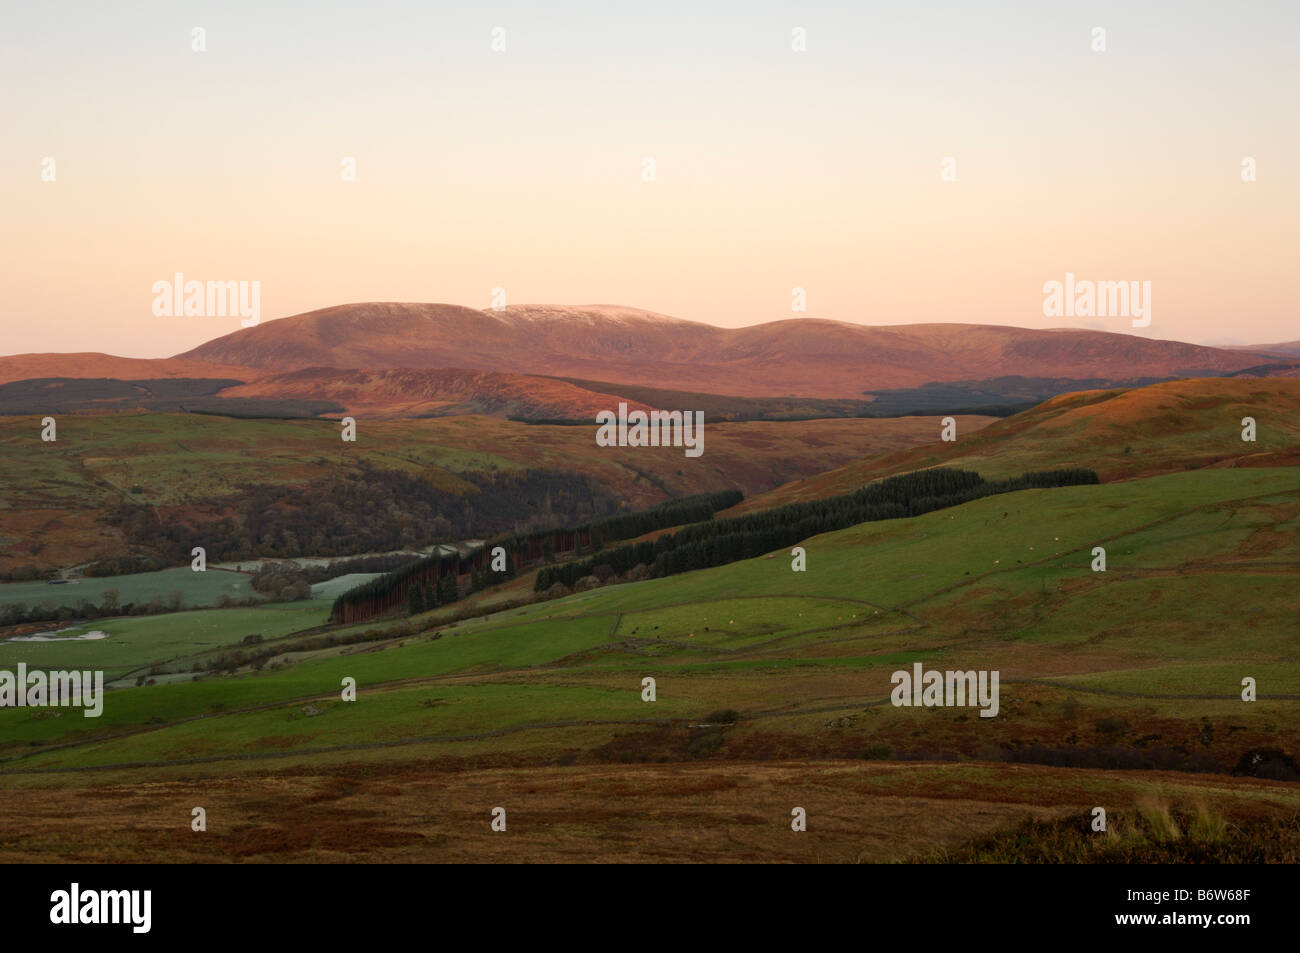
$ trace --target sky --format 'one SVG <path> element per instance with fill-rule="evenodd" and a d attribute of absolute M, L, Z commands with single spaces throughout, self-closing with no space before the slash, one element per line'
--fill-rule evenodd
<path fill-rule="evenodd" d="M 0 18 L 0 353 L 98 351 L 137 357 L 169 356 L 240 328 L 239 314 L 155 315 L 155 281 L 187 280 L 259 282 L 261 321 L 354 301 L 428 301 L 487 308 L 500 287 L 507 303 L 620 304 L 730 327 L 808 316 L 869 324 L 948 322 L 1096 328 L 1202 343 L 1261 343 L 1300 339 L 1300 121 L 1300 4 L 1293 2 L 768 3 L 492 2 L 179 2 L 7 4 Z M 1150 282 L 1150 326 L 1134 331 L 1129 316 L 1045 316 L 1045 282 L 1075 280 Z M 1243 181 L 1244 158 L 1254 159 L 1256 181 Z"/>

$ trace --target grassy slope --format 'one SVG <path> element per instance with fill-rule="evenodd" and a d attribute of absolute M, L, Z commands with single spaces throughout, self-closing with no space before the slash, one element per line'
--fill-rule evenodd
<path fill-rule="evenodd" d="M 946 446 L 878 458 L 793 491 L 796 497 L 850 488 L 866 477 L 950 459 L 993 476 L 1044 466 L 1096 465 L 1111 477 L 1212 466 L 1105 485 L 1012 493 L 909 519 L 862 525 L 807 541 L 808 572 L 792 573 L 787 552 L 661 580 L 614 586 L 374 644 L 301 654 L 282 670 L 113 692 L 97 721 L 69 712 L 0 711 L 0 782 L 16 811 L 43 818 L 41 837 L 22 846 L 0 834 L 0 855 L 119 858 L 224 856 L 417 859 L 494 856 L 495 844 L 474 834 L 479 799 L 520 805 L 530 858 L 627 856 L 645 859 L 899 859 L 948 850 L 968 859 L 1004 859 L 1036 843 L 1044 859 L 1154 858 L 1141 834 L 1150 802 L 1174 803 L 1186 825 L 1206 803 L 1255 840 L 1213 848 L 1239 860 L 1275 836 L 1293 856 L 1296 838 L 1274 825 L 1300 808 L 1295 786 L 1209 774 L 1098 771 L 997 763 L 1003 752 L 1032 746 L 1207 756 L 1226 769 L 1252 746 L 1300 751 L 1300 667 L 1294 649 L 1300 590 L 1300 468 L 1279 466 L 1296 438 L 1276 381 L 1251 381 L 1219 398 L 1187 392 L 1073 395 Z M 982 720 L 970 709 L 898 709 L 887 704 L 891 672 L 917 661 L 929 667 L 999 669 L 1003 680 L 1000 716 Z M 47 806 L 49 787 L 104 796 L 119 812 L 98 819 L 107 831 L 122 811 L 143 821 L 88 850 Z M 230 812 L 210 846 L 173 847 L 158 804 L 193 802 L 195 778 L 206 799 Z M 1095 848 L 1072 827 L 1093 803 L 1115 804 L 1126 839 Z M 807 801 L 825 836 L 793 849 L 764 831 L 787 829 L 790 800 Z M 1238 420 L 1252 409 L 1260 424 L 1259 467 L 1221 465 L 1242 456 Z M 295 814 L 292 801 L 325 797 L 343 811 L 331 826 Z M 963 847 L 972 835 L 1004 828 L 1029 815 L 1039 827 Z M 948 765 L 861 762 L 861 755 L 971 759 Z M 343 804 L 382 805 L 382 824 L 352 824 Z M 738 709 L 742 720 L 730 729 L 691 727 L 718 709 Z M 459 827 L 431 821 L 413 805 L 432 796 Z M 167 621 L 204 613 L 159 618 L 146 650 L 168 652 Z M 103 642 L 59 646 L 71 659 L 120 649 Z M 1260 700 L 1248 706 L 1238 698 L 1244 675 L 1258 679 Z M 141 779 L 153 780 L 159 802 L 132 802 Z M 359 701 L 338 700 L 343 677 L 358 679 Z M 1094 545 L 1107 547 L 1108 572 L 1089 570 Z M 658 701 L 641 701 L 641 678 L 658 679 Z M 724 842 L 685 832 L 712 824 L 727 832 Z M 439 766 L 438 789 L 427 792 L 428 766 Z M 15 773 L 95 767 L 96 773 Z"/>
<path fill-rule="evenodd" d="M 157 595 L 166 598 L 172 591 L 181 593 L 181 604 L 186 607 L 214 606 L 223 594 L 237 601 L 259 597 L 250 585 L 250 576 L 237 572 L 213 570 L 199 573 L 188 567 L 114 576 L 82 577 L 64 585 L 51 585 L 43 581 L 33 581 L 0 584 L 0 605 L 23 604 L 32 608 L 48 601 L 57 606 L 76 607 L 82 599 L 99 606 L 106 591 L 116 588 L 122 604 L 137 603 L 144 605 Z"/>
<path fill-rule="evenodd" d="M 1050 735 L 1069 687 L 1163 694 L 1192 693 L 1217 697 L 1192 706 L 1175 700 L 1143 699 L 1143 709 L 1177 722 L 1206 714 L 1246 726 L 1214 750 L 1228 760 L 1248 742 L 1297 741 L 1293 702 L 1266 700 L 1277 693 L 1300 693 L 1300 665 L 1293 652 L 1294 617 L 1299 608 L 1300 469 L 1210 470 L 1121 484 L 1021 492 L 911 519 L 862 525 L 809 540 L 807 573 L 792 573 L 787 554 L 644 583 L 609 587 L 472 621 L 386 649 L 302 660 L 279 672 L 115 692 L 99 720 L 35 718 L 31 711 L 0 711 L 4 738 L 56 742 L 143 725 L 160 712 L 169 720 L 311 696 L 335 697 L 342 677 L 353 676 L 363 688 L 361 703 L 328 703 L 326 716 L 303 717 L 299 705 L 239 714 L 25 758 L 22 767 L 54 767 L 279 751 L 382 739 L 454 735 L 569 719 L 643 720 L 733 708 L 758 716 L 787 713 L 782 730 L 816 734 L 823 708 L 853 712 L 888 696 L 890 672 L 920 658 L 935 666 L 993 668 L 1025 688 L 1004 691 L 1003 715 L 986 723 L 952 710 L 871 709 L 862 743 L 877 735 L 894 746 L 907 747 L 906 725 L 926 724 L 925 743 L 968 753 L 1030 733 Z M 1234 700 L 1242 675 L 1257 677 L 1264 700 L 1252 707 Z M 652 708 L 638 697 L 643 675 L 660 679 L 660 699 Z M 1089 550 L 1100 541 L 1109 549 L 1108 573 L 1089 571 Z M 1080 693 L 1087 705 L 1131 704 L 1119 698 Z M 1023 694 L 1036 700 L 1023 710 L 1010 700 Z"/>
<path fill-rule="evenodd" d="M 102 619 L 69 628 L 68 636 L 99 629 L 109 634 L 107 638 L 95 641 L 22 642 L 0 641 L 0 669 L 13 670 L 19 661 L 27 663 L 28 668 L 45 670 L 77 668 L 103 671 L 108 681 L 168 660 L 187 659 L 212 650 L 237 645 L 245 636 L 257 634 L 269 640 L 321 624 L 328 616 L 330 600 L 322 599 L 248 607 L 200 610 L 172 614 Z"/>
<path fill-rule="evenodd" d="M 750 511 L 847 492 L 877 478 L 930 466 L 951 465 L 977 470 L 989 478 L 1014 476 L 1025 471 L 1079 466 L 1096 470 L 1105 482 L 1208 466 L 1271 466 L 1300 464 L 1300 379 L 1189 379 L 1127 390 L 1091 391 L 1064 395 L 971 434 L 958 425 L 958 440 L 859 459 L 845 466 L 747 498 L 733 512 Z M 1249 415 L 1257 421 L 1257 439 L 1253 444 L 1241 440 L 1241 420 Z"/>

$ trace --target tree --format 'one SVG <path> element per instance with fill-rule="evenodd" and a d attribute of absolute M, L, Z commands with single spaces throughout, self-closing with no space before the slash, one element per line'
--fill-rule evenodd
<path fill-rule="evenodd" d="M 439 590 L 438 595 L 440 604 L 446 604 L 456 601 L 459 595 L 456 577 L 453 573 L 442 577 L 439 581 Z"/>
<path fill-rule="evenodd" d="M 113 614 L 119 611 L 121 606 L 120 599 L 120 591 L 116 588 L 108 588 L 103 594 L 101 606 L 101 612 L 105 615 Z"/>
<path fill-rule="evenodd" d="M 423 592 L 421 587 L 418 583 L 410 586 L 408 598 L 409 611 L 410 615 L 415 615 L 425 611 L 425 601 Z"/>

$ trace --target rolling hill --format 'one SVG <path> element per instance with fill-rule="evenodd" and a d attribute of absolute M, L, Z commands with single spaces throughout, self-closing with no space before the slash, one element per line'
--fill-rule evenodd
<path fill-rule="evenodd" d="M 1236 345 L 1230 346 L 1226 349 L 1249 351 L 1263 355 L 1290 357 L 1300 357 L 1300 340 L 1267 344 L 1242 346 Z"/>
<path fill-rule="evenodd" d="M 1203 467 L 1286 466 L 1300 465 L 1300 380 L 1292 378 L 1238 379 L 1207 378 L 1182 380 L 1125 390 L 1091 391 L 1060 396 L 966 436 L 958 429 L 958 439 L 863 458 L 838 468 L 744 500 L 727 515 L 848 492 L 877 478 L 930 466 L 947 465 L 967 467 L 993 477 L 1008 477 L 1027 469 L 1082 466 L 1094 469 L 1104 482 Z M 1243 442 L 1241 420 L 1249 415 L 1257 420 L 1256 442 Z"/>
<path fill-rule="evenodd" d="M 832 419 L 793 424 L 761 421 L 708 424 L 704 455 L 692 460 L 678 447 L 596 447 L 593 426 L 536 425 L 476 415 L 400 420 L 360 420 L 355 444 L 341 442 L 339 423 L 327 420 L 238 419 L 207 414 L 123 413 L 59 421 L 58 442 L 40 442 L 40 417 L 0 417 L 0 483 L 7 491 L 0 512 L 0 573 L 28 565 L 44 569 L 78 564 L 103 556 L 156 551 L 162 536 L 182 527 L 206 538 L 210 555 L 218 552 L 218 542 L 260 523 L 252 542 L 262 541 L 281 518 L 298 514 L 288 547 L 262 553 L 277 556 L 322 554 L 321 546 L 353 546 L 353 553 L 370 549 L 355 533 L 399 531 L 405 538 L 396 547 L 488 535 L 539 519 L 548 526 L 593 514 L 595 505 L 639 508 L 694 493 L 734 488 L 756 493 L 859 457 L 928 442 L 939 428 L 938 418 Z M 416 518 L 408 505 L 421 498 L 446 519 Z M 962 430 L 977 430 L 993 418 L 961 417 Z M 390 495 L 406 504 L 378 505 Z M 223 528 L 229 518 L 243 528 Z"/>
<path fill-rule="evenodd" d="M 793 572 L 788 551 L 678 576 L 612 584 L 456 622 L 444 609 L 382 623 L 373 633 L 275 625 L 276 606 L 245 610 L 225 626 L 210 612 L 201 631 L 185 615 L 121 621 L 111 639 L 23 648 L 32 665 L 109 668 L 125 651 L 158 658 L 135 686 L 111 691 L 101 719 L 51 718 L 32 708 L 0 709 L 0 857 L 29 861 L 67 859 L 432 860 L 941 860 L 954 849 L 975 860 L 1293 862 L 1300 851 L 1293 754 L 1300 743 L 1300 671 L 1294 651 L 1300 505 L 1294 492 L 1300 469 L 1203 470 L 1106 485 L 1023 491 L 909 518 L 862 524 L 807 539 L 807 571 Z M 894 671 L 994 669 L 1002 678 L 997 716 L 982 719 L 971 705 L 922 708 L 889 704 Z M 260 660 L 246 656 L 232 673 L 212 665 L 247 628 L 268 633 Z M 206 838 L 179 837 L 199 784 L 214 824 Z M 1106 805 L 1113 834 L 1092 837 L 1085 824 L 1094 805 Z M 490 832 L 486 818 L 497 803 L 510 809 L 510 840 Z M 808 808 L 808 832 L 790 836 L 792 804 Z M 1106 572 L 1090 570 L 1090 549 L 1101 543 L 1112 554 Z M 1259 679 L 1259 700 L 1242 704 L 1242 675 Z M 1025 836 L 1024 823 L 1053 823 L 1053 837 Z M 356 703 L 339 700 L 343 678 L 360 686 Z M 1173 834 L 1148 819 L 1164 812 L 1179 820 Z M 77 836 L 93 823 L 113 831 L 101 839 Z M 645 675 L 658 681 L 653 703 L 641 695 Z"/>
<path fill-rule="evenodd" d="M 143 359 L 122 357 L 96 352 L 55 353 L 48 352 L 0 356 L 0 384 L 18 381 L 53 378 L 135 380 L 171 378 L 254 380 L 263 373 L 253 368 L 228 366 L 197 360 L 178 358 Z"/>
<path fill-rule="evenodd" d="M 1261 364 L 1259 354 L 1103 332 L 953 324 L 867 326 L 803 317 L 730 330 L 625 307 L 520 305 L 486 312 L 447 304 L 362 303 L 338 306 L 265 323 L 221 337 L 181 355 L 179 359 L 281 372 L 319 366 L 346 368 L 462 368 L 518 374 L 537 374 L 741 396 L 799 396 L 855 399 L 874 389 L 912 387 L 935 381 L 971 380 L 1013 375 L 1052 378 L 1132 379 L 1225 374 Z"/>
<path fill-rule="evenodd" d="M 456 369 L 413 369 L 379 370 L 328 368 L 308 368 L 267 376 L 253 383 L 227 388 L 220 392 L 224 399 L 257 397 L 329 400 L 344 405 L 351 414 L 412 417 L 475 414 L 533 419 L 593 419 L 598 411 L 616 408 L 620 400 L 628 401 L 629 409 L 652 410 L 649 405 L 612 394 L 591 390 L 569 382 L 531 375 Z"/>

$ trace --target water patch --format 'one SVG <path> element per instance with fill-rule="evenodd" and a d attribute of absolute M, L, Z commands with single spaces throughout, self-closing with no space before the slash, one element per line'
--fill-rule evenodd
<path fill-rule="evenodd" d="M 312 584 L 311 589 L 311 595 L 312 599 L 333 598 L 350 589 L 383 575 L 382 573 L 349 573 L 323 582 Z"/>
<path fill-rule="evenodd" d="M 31 635 L 13 637 L 5 641 L 16 642 L 51 642 L 100 640 L 108 637 L 108 633 L 98 629 L 76 635 L 68 636 L 60 634 L 72 631 L 77 627 L 73 627 L 47 632 L 38 633 Z"/>

